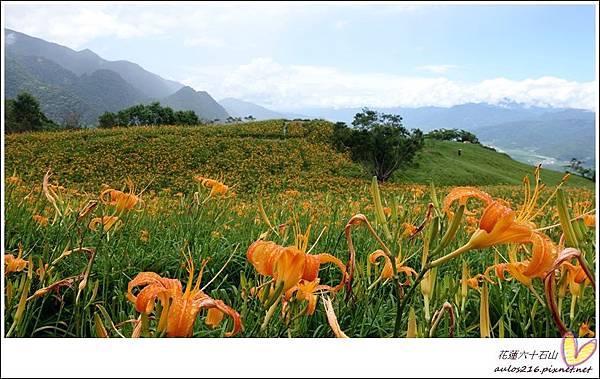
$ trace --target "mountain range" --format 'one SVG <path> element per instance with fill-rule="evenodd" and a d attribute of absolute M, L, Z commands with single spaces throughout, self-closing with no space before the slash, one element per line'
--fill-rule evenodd
<path fill-rule="evenodd" d="M 78 51 L 12 30 L 5 28 L 5 95 L 7 99 L 13 98 L 23 91 L 29 92 L 39 100 L 42 109 L 48 117 L 59 123 L 63 123 L 67 117 L 75 115 L 83 125 L 95 125 L 99 115 L 107 111 L 115 112 L 136 104 L 146 104 L 156 101 L 169 105 L 175 110 L 194 110 L 199 117 L 206 120 L 219 119 L 223 121 L 228 117 L 227 112 L 205 92 L 197 92 L 177 82 L 165 79 L 144 69 L 137 64 L 123 60 L 115 61 L 107 61 L 88 49 Z"/>

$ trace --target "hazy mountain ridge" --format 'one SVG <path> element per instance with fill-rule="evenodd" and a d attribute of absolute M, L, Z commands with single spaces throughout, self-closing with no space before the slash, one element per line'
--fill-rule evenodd
<path fill-rule="evenodd" d="M 5 29 L 6 47 L 6 56 L 20 55 L 25 56 L 38 56 L 52 61 L 72 72 L 78 76 L 91 73 L 100 69 L 108 69 L 116 72 L 125 80 L 148 97 L 160 98 L 170 95 L 184 85 L 164 79 L 146 70 L 134 63 L 122 60 L 118 61 L 111 61 L 105 60 L 89 49 L 76 51 L 64 46 L 33 37 L 10 29 Z"/>
<path fill-rule="evenodd" d="M 38 99 L 43 110 L 49 118 L 60 124 L 64 122 L 67 117 L 75 117 L 84 125 L 96 124 L 99 115 L 106 111 L 116 111 L 140 103 L 148 101 L 146 96 L 120 77 L 116 72 L 108 70 L 97 70 L 89 74 L 77 75 L 54 62 L 45 58 L 30 56 L 15 56 L 6 58 L 6 81 L 5 94 L 6 98 L 13 98 L 22 92 L 28 92 Z"/>
<path fill-rule="evenodd" d="M 226 98 L 219 101 L 219 102 L 231 116 L 243 118 L 245 117 L 252 116 L 257 120 L 279 119 L 286 118 L 285 114 L 276 112 L 256 104 L 249 102 L 233 98 Z"/>
<path fill-rule="evenodd" d="M 547 162 L 557 168 L 564 165 L 573 158 L 578 158 L 586 167 L 595 167 L 595 119 L 571 118 L 548 119 L 546 114 L 538 120 L 517 121 L 488 126 L 477 131 L 478 138 L 485 143 L 496 146 L 511 153 L 511 150 L 517 150 L 547 157 L 555 158 L 556 162 Z"/>
<path fill-rule="evenodd" d="M 186 91 L 180 92 L 184 87 L 182 84 L 164 79 L 157 75 L 149 72 L 134 63 L 126 61 L 106 61 L 89 49 L 77 51 L 5 28 L 6 48 L 6 82 L 5 95 L 7 99 L 13 98 L 23 91 L 29 92 L 38 99 L 43 111 L 53 120 L 60 124 L 68 117 L 75 115 L 83 125 L 96 125 L 100 115 L 106 111 L 115 112 L 136 104 L 158 101 L 177 110 L 193 110 L 201 118 L 207 120 L 218 119 L 224 121 L 229 115 L 207 92 L 190 89 L 194 94 L 185 96 Z"/>
<path fill-rule="evenodd" d="M 224 122 L 229 116 L 228 112 L 205 91 L 195 91 L 192 87 L 186 86 L 177 91 L 177 92 L 161 100 L 161 104 L 168 106 L 176 110 L 192 110 L 201 118 L 207 121 L 218 120 Z"/>
<path fill-rule="evenodd" d="M 59 124 L 64 122 L 68 118 L 70 113 L 74 113 L 78 114 L 82 122 L 89 123 L 93 123 L 97 118 L 97 111 L 91 106 L 72 91 L 66 88 L 42 82 L 24 68 L 14 59 L 6 57 L 5 64 L 5 98 L 8 99 L 14 98 L 22 92 L 29 92 L 39 101 L 42 111 L 51 119 Z"/>

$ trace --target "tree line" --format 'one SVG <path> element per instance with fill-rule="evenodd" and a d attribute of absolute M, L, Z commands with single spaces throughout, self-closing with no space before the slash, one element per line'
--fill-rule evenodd
<path fill-rule="evenodd" d="M 230 124 L 257 120 L 251 115 L 244 117 L 229 117 L 225 120 L 202 120 L 193 110 L 186 110 L 176 111 L 167 106 L 161 106 L 159 102 L 154 102 L 150 104 L 140 104 L 129 107 L 116 112 L 106 112 L 98 117 L 98 124 L 99 128 L 127 127 L 145 125 L 188 125 L 211 124 L 221 122 Z M 38 100 L 28 92 L 23 92 L 14 99 L 6 99 L 5 104 L 5 132 L 10 133 L 32 131 L 44 131 L 74 129 L 79 129 L 83 127 L 78 112 L 72 112 L 66 115 L 61 125 L 44 115 Z"/>
<path fill-rule="evenodd" d="M 106 112 L 99 117 L 99 128 L 124 127 L 146 125 L 198 125 L 201 121 L 194 111 L 189 110 L 183 111 L 175 111 L 171 108 L 161 106 L 159 102 L 154 102 L 148 105 L 140 104 L 121 110 L 116 113 L 110 112 Z"/>

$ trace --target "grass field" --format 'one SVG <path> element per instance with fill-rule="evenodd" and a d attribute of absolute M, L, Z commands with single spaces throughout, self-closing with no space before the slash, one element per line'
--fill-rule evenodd
<path fill-rule="evenodd" d="M 445 337 L 554 337 L 565 333 L 552 317 L 558 315 L 565 328 L 579 335 L 595 328 L 594 285 L 582 267 L 595 268 L 595 227 L 591 227 L 595 195 L 592 182 L 573 177 L 556 193 L 563 174 L 541 170 L 541 181 L 548 186 L 535 192 L 534 169 L 479 146 L 429 141 L 419 160 L 419 165 L 396 175 L 393 183 L 376 186 L 361 167 L 328 146 L 329 124 L 321 121 L 289 123 L 285 137 L 279 120 L 224 127 L 190 128 L 168 127 L 12 135 L 5 138 L 5 325 L 8 337 L 190 336 L 218 338 L 233 330 L 241 337 L 388 337 L 392 336 Z M 203 260 L 207 260 L 200 285 L 195 285 Z M 197 174 L 223 182 L 193 180 Z M 131 194 L 126 184 L 128 176 L 136 187 Z M 563 247 L 575 247 L 568 256 L 562 255 Z M 54 172 L 42 185 L 48 166 Z M 532 181 L 528 186 L 521 185 L 526 174 Z M 333 308 L 327 313 L 324 306 L 329 298 Z M 506 219 L 506 206 L 515 211 Z M 323 261 L 315 268 L 315 258 Z M 456 189 L 466 185 L 478 188 Z"/>

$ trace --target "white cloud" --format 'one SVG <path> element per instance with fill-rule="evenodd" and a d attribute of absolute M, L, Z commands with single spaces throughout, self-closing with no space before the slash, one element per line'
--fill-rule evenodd
<path fill-rule="evenodd" d="M 196 47 L 200 46 L 205 47 L 221 47 L 225 46 L 225 42 L 220 38 L 216 37 L 204 36 L 199 36 L 195 37 L 186 37 L 183 42 L 183 45 L 187 47 Z"/>
<path fill-rule="evenodd" d="M 6 27 L 35 36 L 61 43 L 73 48 L 78 48 L 88 41 L 98 37 L 114 37 L 123 39 L 160 34 L 163 30 L 160 22 L 150 22 L 143 13 L 139 14 L 136 22 L 127 22 L 122 19 L 122 14 L 119 6 L 111 6 L 99 4 L 92 5 L 88 4 L 74 4 L 68 5 L 57 4 L 49 5 L 11 4 L 5 7 L 6 15 Z"/>
<path fill-rule="evenodd" d="M 425 71 L 440 74 L 448 72 L 449 70 L 458 68 L 460 66 L 452 65 L 424 65 L 422 66 L 418 66 L 417 65 L 416 70 L 421 71 Z"/>
<path fill-rule="evenodd" d="M 99 37 L 112 37 L 122 39 L 149 37 L 160 35 L 202 35 L 201 39 L 197 37 L 181 40 L 188 43 L 184 46 L 220 46 L 226 44 L 226 36 L 235 41 L 241 34 L 250 37 L 262 32 L 275 35 L 289 23 L 290 16 L 296 18 L 309 12 L 316 12 L 316 9 L 300 5 L 288 4 L 200 3 L 179 3 L 175 5 L 141 3 L 137 4 L 104 4 L 100 3 L 44 4 L 15 3 L 4 6 L 6 27 L 76 49 Z"/>
<path fill-rule="evenodd" d="M 278 110 L 308 107 L 351 107 L 370 106 L 383 107 L 402 106 L 409 107 L 432 106 L 450 106 L 471 102 L 499 103 L 506 98 L 529 105 L 584 108 L 594 110 L 598 101 L 595 82 L 582 83 L 549 76 L 523 80 L 510 80 L 502 77 L 471 83 L 450 80 L 443 77 L 412 77 L 375 73 L 351 73 L 328 67 L 301 65 L 283 65 L 269 58 L 255 58 L 250 63 L 234 68 L 202 67 L 188 68 L 185 83 L 198 89 L 206 90 L 217 98 L 234 97 L 255 102 Z"/>
<path fill-rule="evenodd" d="M 128 4 L 88 2 L 84 3 L 58 4 L 48 3 L 42 4 L 12 3 L 4 6 L 6 27 L 77 49 L 98 37 L 113 37 L 121 39 L 137 38 L 160 35 L 195 35 L 200 32 L 206 40 L 188 41 L 186 46 L 216 46 L 215 43 L 231 47 L 231 43 L 247 44 L 247 40 L 259 40 L 264 41 L 265 37 L 276 38 L 280 31 L 292 25 L 301 25 L 303 21 L 313 21 L 319 17 L 327 19 L 339 19 L 332 25 L 338 30 L 347 27 L 348 20 L 340 18 L 340 14 L 347 11 L 374 14 L 402 13 L 435 8 L 434 6 L 410 4 L 401 4 L 319 3 L 315 4 L 299 3 L 257 2 L 189 2 L 172 4 L 158 3 L 130 3 Z M 245 37 L 245 41 L 239 42 L 240 38 Z"/>

